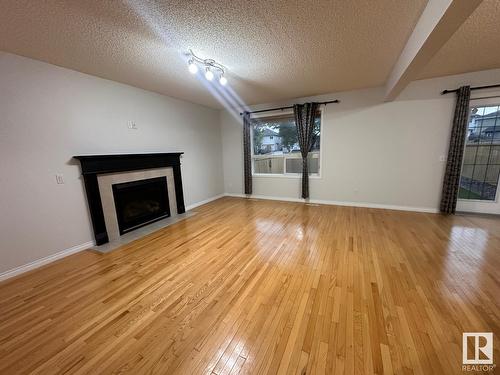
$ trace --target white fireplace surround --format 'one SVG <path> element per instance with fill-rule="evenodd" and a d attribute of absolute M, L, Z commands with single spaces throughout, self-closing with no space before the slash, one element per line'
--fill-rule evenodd
<path fill-rule="evenodd" d="M 167 187 L 171 217 L 177 216 L 177 208 L 174 181 L 173 167 L 163 168 L 140 170 L 99 174 L 97 177 L 104 216 L 108 237 L 110 242 L 118 240 L 120 237 L 119 227 L 112 187 L 113 184 L 123 183 L 158 177 L 167 177 Z"/>

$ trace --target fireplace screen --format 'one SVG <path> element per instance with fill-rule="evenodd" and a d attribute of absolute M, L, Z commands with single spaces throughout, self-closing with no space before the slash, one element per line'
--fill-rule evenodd
<path fill-rule="evenodd" d="M 166 177 L 153 178 L 117 184 L 112 186 L 120 234 L 123 234 L 155 221 L 170 216 L 170 212 Z"/>

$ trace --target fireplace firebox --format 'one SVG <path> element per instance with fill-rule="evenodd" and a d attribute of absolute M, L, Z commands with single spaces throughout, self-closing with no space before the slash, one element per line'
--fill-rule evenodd
<path fill-rule="evenodd" d="M 120 234 L 121 235 L 148 224 L 170 216 L 170 212 L 166 177 L 160 177 L 115 184 L 112 186 Z"/>

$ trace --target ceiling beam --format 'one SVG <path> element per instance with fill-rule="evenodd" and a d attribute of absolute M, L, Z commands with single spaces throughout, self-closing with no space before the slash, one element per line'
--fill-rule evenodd
<path fill-rule="evenodd" d="M 421 70 L 451 37 L 480 4 L 483 0 L 429 0 L 404 48 L 395 65 L 386 83 L 385 100 L 388 101 L 394 100 L 411 81 L 416 79 Z"/>

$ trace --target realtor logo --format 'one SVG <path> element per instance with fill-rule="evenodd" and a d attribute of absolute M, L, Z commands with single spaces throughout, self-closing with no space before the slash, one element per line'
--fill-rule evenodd
<path fill-rule="evenodd" d="M 465 332 L 463 335 L 463 344 L 462 348 L 463 360 L 464 365 L 493 365 L 493 332 Z"/>

